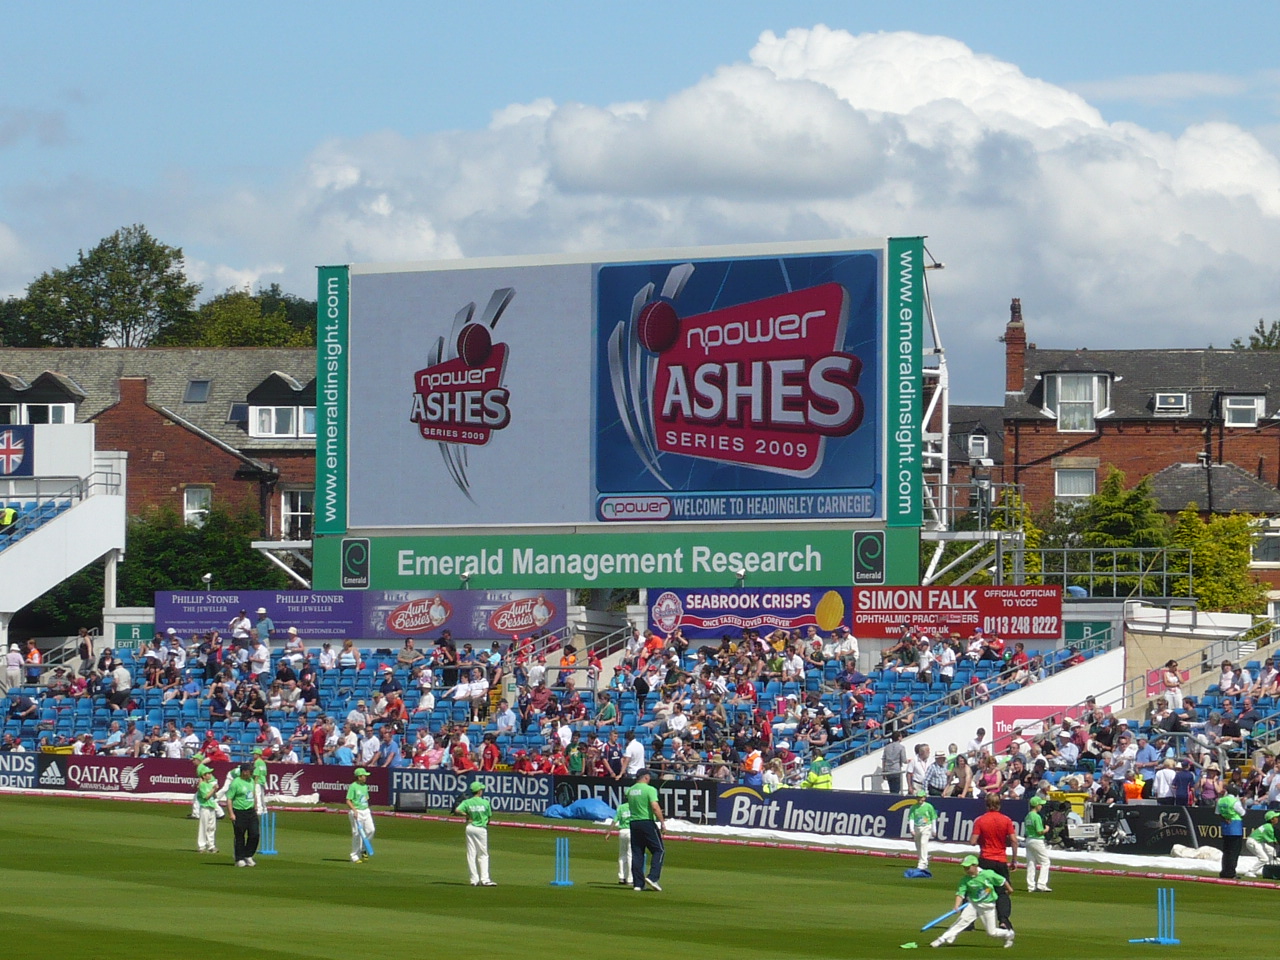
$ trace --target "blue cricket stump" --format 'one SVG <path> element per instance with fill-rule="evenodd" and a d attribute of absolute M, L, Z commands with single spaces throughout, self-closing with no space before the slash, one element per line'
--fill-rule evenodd
<path fill-rule="evenodd" d="M 275 846 L 276 836 L 276 812 L 268 810 L 261 815 L 259 824 L 260 832 L 260 839 L 258 853 L 264 855 L 277 855 L 278 851 Z"/>
<path fill-rule="evenodd" d="M 357 821 L 357 829 L 367 856 L 371 857 L 375 854 L 370 838 L 358 820 Z"/>
<path fill-rule="evenodd" d="M 1169 945 L 1180 945 L 1180 941 L 1176 936 L 1176 901 L 1174 888 L 1157 888 L 1157 937 L 1130 939 L 1130 943 Z"/>
<path fill-rule="evenodd" d="M 570 878 L 569 855 L 569 838 L 560 836 L 556 841 L 555 864 L 555 878 L 549 885 L 560 887 L 572 886 L 573 882 Z"/>

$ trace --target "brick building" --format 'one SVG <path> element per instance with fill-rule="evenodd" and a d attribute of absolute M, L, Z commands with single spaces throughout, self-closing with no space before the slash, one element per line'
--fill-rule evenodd
<path fill-rule="evenodd" d="M 95 422 L 98 449 L 126 451 L 128 458 L 127 512 L 135 515 L 150 506 L 169 506 L 196 523 L 215 505 L 234 510 L 250 504 L 261 516 L 263 536 L 280 539 L 309 539 L 312 526 L 315 442 L 315 351 L 310 349 L 38 349 L 0 348 L 0 423 Z"/>
<path fill-rule="evenodd" d="M 1054 500 L 1082 499 L 1092 494 L 1112 467 L 1122 470 L 1131 484 L 1151 474 L 1156 494 L 1164 510 L 1175 513 L 1193 499 L 1204 513 L 1246 512 L 1280 518 L 1280 356 L 1273 352 L 1220 349 L 1137 349 L 1133 350 L 1043 349 L 1028 340 L 1019 300 L 1014 298 L 1004 336 L 1006 381 L 1003 414 L 1003 462 L 993 469 L 1002 482 L 1021 484 L 1029 504 L 1038 511 Z M 1263 523 L 1254 566 L 1267 580 L 1280 584 L 1280 525 Z"/>

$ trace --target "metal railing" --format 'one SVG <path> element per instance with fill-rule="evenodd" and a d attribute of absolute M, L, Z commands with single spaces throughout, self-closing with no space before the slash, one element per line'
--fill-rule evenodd
<path fill-rule="evenodd" d="M 1190 549 L 1168 548 L 1024 547 L 1019 545 L 1010 548 L 1003 540 L 996 543 L 997 569 L 1004 569 L 1006 557 L 1022 576 L 1014 581 L 1062 586 L 1066 594 L 1071 587 L 1083 590 L 1086 596 L 1122 599 L 1173 598 L 1194 596 L 1194 571 Z"/>
<path fill-rule="evenodd" d="M 926 528 L 932 530 L 947 530 L 986 531 L 994 529 L 1011 530 L 1020 527 L 1020 520 L 1013 508 L 1019 503 L 1020 485 L 996 483 L 981 479 L 963 483 L 942 483 L 927 480 L 923 488 Z"/>

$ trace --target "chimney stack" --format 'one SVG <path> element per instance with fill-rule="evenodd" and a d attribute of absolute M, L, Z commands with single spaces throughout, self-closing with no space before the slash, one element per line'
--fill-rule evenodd
<path fill-rule="evenodd" d="M 1020 298 L 1012 298 L 1010 306 L 1010 318 L 1002 339 L 1006 349 L 1006 394 L 1021 394 L 1024 388 L 1025 368 L 1026 338 L 1025 326 L 1022 319 Z"/>

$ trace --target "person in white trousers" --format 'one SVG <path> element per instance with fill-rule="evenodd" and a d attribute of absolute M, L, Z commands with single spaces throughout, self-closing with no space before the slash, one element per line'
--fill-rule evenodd
<path fill-rule="evenodd" d="M 354 772 L 355 779 L 349 786 L 346 798 L 351 829 L 351 851 L 350 858 L 352 862 L 360 862 L 370 857 L 371 840 L 376 830 L 369 806 L 368 770 L 360 766 Z M 366 845 L 367 839 L 370 843 Z"/>
<path fill-rule="evenodd" d="M 929 866 L 929 845 L 934 836 L 938 815 L 936 809 L 928 800 L 927 790 L 921 789 L 916 792 L 916 802 L 908 814 L 908 827 L 913 837 L 917 853 L 917 870 L 927 870 Z"/>
<path fill-rule="evenodd" d="M 1007 880 L 993 871 L 980 869 L 977 855 L 968 855 L 960 862 L 966 873 L 956 891 L 955 909 L 961 910 L 958 917 L 942 935 L 930 943 L 930 947 L 937 948 L 954 943 L 959 934 L 970 928 L 976 921 L 980 921 L 989 936 L 1004 940 L 1004 947 L 1008 948 L 1013 946 L 1015 931 L 999 927 L 996 910 L 997 891 L 1002 890 L 1007 894 L 1013 893 Z"/>
<path fill-rule="evenodd" d="M 459 802 L 453 809 L 454 814 L 467 818 L 466 835 L 468 865 L 471 886 L 497 886 L 489 877 L 489 863 L 487 827 L 493 813 L 490 801 L 482 795 L 484 790 L 483 783 L 476 781 L 470 785 L 471 796 Z"/>
<path fill-rule="evenodd" d="M 1047 802 L 1040 796 L 1033 796 L 1029 801 L 1029 810 L 1024 826 L 1027 853 L 1026 880 L 1028 892 L 1052 892 L 1048 884 L 1050 868 L 1050 859 L 1046 838 L 1047 828 L 1039 809 Z"/>
<path fill-rule="evenodd" d="M 214 796 L 218 787 L 211 768 L 202 765 L 197 768 L 198 780 L 195 798 L 198 810 L 198 832 L 197 843 L 198 851 L 202 853 L 216 853 L 217 802 Z"/>
<path fill-rule="evenodd" d="M 625 801 L 618 806 L 610 828 L 617 831 L 618 837 L 618 885 L 630 885 L 632 881 L 632 858 L 630 825 L 631 815 L 629 804 Z M 606 839 L 611 831 L 606 831 Z"/>

